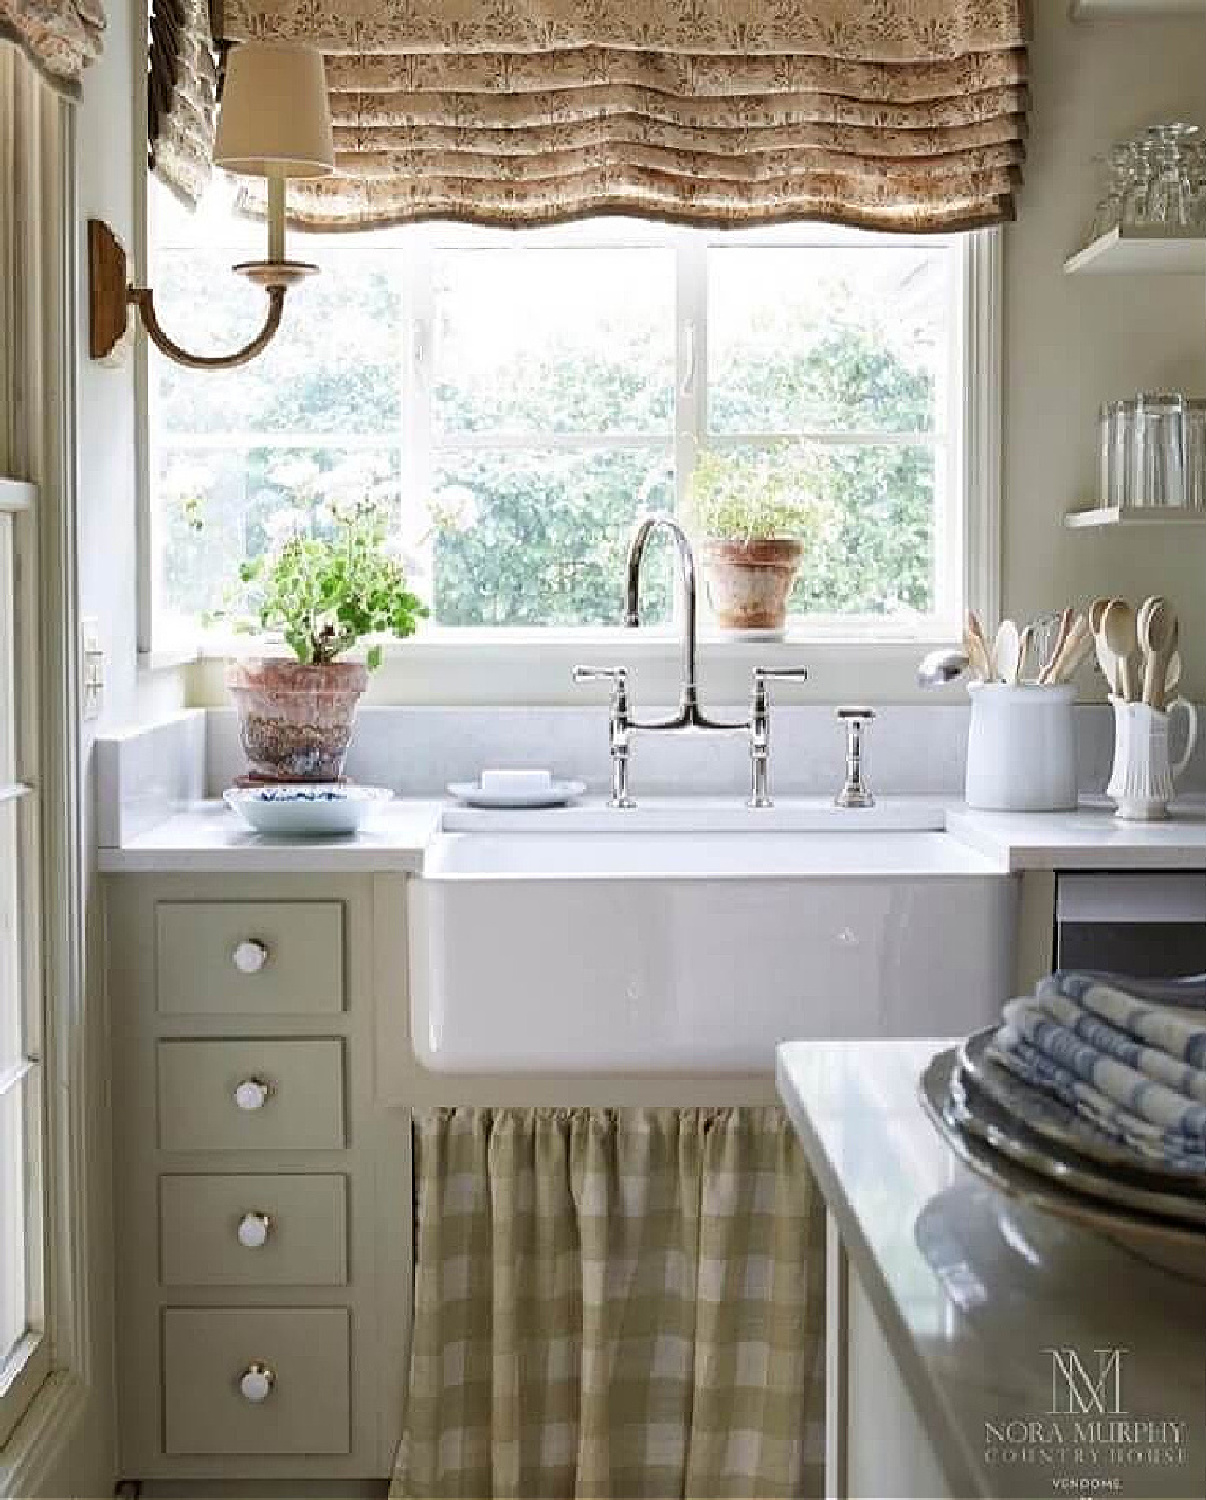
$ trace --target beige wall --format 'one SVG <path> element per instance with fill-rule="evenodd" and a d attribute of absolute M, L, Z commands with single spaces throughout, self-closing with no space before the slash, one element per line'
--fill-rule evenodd
<path fill-rule="evenodd" d="M 1003 597 L 1007 611 L 1022 616 L 1108 591 L 1140 596 L 1158 590 L 1174 600 L 1182 615 L 1186 691 L 1206 698 L 1206 527 L 1167 534 L 1149 529 L 1069 533 L 1060 526 L 1063 511 L 1092 497 L 1096 474 L 1096 414 L 1100 401 L 1167 386 L 1206 396 L 1206 282 L 1199 278 L 1064 277 L 1061 262 L 1078 247 L 1092 216 L 1097 178 L 1093 158 L 1114 141 L 1157 119 L 1189 118 L 1206 125 L 1206 20 L 1071 23 L 1062 0 L 1036 0 L 1029 155 L 1017 222 L 1005 234 L 1005 419 L 1003 522 Z"/>

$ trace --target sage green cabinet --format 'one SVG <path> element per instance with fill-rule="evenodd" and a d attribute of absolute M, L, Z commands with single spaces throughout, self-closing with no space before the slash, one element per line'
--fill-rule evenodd
<path fill-rule="evenodd" d="M 402 1424 L 413 1277 L 410 1105 L 395 1092 L 387 1099 L 381 1077 L 381 1036 L 408 1018 L 404 949 L 406 879 L 400 875 L 111 875 L 105 885 L 112 1043 L 118 1474 L 122 1480 L 208 1482 L 236 1494 L 240 1482 L 381 1484 L 390 1474 Z"/>

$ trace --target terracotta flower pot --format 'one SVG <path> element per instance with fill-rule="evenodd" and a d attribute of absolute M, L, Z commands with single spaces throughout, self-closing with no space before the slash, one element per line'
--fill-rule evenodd
<path fill-rule="evenodd" d="M 335 781 L 342 776 L 359 698 L 367 685 L 368 673 L 363 664 L 342 662 L 308 665 L 283 657 L 232 662 L 227 669 L 226 682 L 239 714 L 241 740 L 251 774 L 257 778 L 280 781 Z"/>
<path fill-rule="evenodd" d="M 702 546 L 703 565 L 713 611 L 721 628 L 735 631 L 784 632 L 786 624 L 787 603 L 798 572 L 803 550 L 802 543 L 787 538 L 743 541 L 707 539 Z"/>

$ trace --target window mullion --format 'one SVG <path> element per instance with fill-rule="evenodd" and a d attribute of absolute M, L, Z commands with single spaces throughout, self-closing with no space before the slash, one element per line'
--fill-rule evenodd
<path fill-rule="evenodd" d="M 686 231 L 676 237 L 676 283 L 675 440 L 675 509 L 680 519 L 688 517 L 690 489 L 698 453 L 707 441 L 707 245 L 703 235 Z M 706 619 L 708 612 L 706 590 L 700 601 Z M 676 589 L 674 607 L 676 617 L 681 604 Z"/>
<path fill-rule="evenodd" d="M 418 231 L 403 256 L 404 333 L 402 399 L 402 497 L 400 527 L 403 544 L 416 560 L 421 592 L 434 595 L 434 545 L 426 507 L 431 493 L 434 466 L 432 393 L 434 380 L 434 247 L 428 235 Z"/>
<path fill-rule="evenodd" d="M 686 232 L 678 236 L 676 248 L 676 342 L 675 391 L 676 509 L 681 516 L 686 514 L 689 490 L 697 453 L 707 440 L 707 247 L 703 236 Z"/>

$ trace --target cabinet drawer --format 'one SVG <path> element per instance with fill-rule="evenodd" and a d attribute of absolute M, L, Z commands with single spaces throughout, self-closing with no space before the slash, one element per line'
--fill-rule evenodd
<path fill-rule="evenodd" d="M 158 1042 L 158 1127 L 160 1147 L 168 1151 L 340 1150 L 345 1144 L 342 1043 L 339 1039 L 206 1041 L 189 1039 Z"/>
<path fill-rule="evenodd" d="M 350 1451 L 350 1339 L 348 1310 L 341 1308 L 317 1309 L 170 1309 L 164 1312 L 164 1424 L 166 1453 L 179 1455 L 258 1454 L 343 1454 Z M 259 1379 L 272 1382 L 263 1400 L 248 1399 L 240 1383 L 253 1366 L 269 1373 Z"/>
<path fill-rule="evenodd" d="M 160 1181 L 160 1259 L 162 1283 L 168 1286 L 259 1285 L 264 1286 L 329 1286 L 346 1284 L 346 1180 L 340 1175 L 248 1175 L 166 1175 Z"/>
<path fill-rule="evenodd" d="M 344 1001 L 343 908 L 338 902 L 163 902 L 156 909 L 157 1006 L 160 1012 L 178 1014 L 318 1014 L 342 1011 Z"/>

